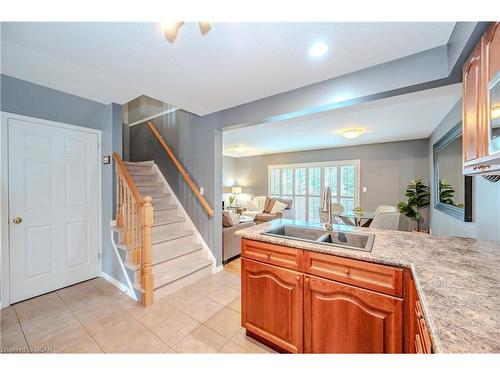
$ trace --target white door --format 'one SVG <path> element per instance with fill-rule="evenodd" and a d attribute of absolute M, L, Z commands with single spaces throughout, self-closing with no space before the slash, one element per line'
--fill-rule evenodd
<path fill-rule="evenodd" d="M 48 125 L 35 119 L 25 120 L 8 118 L 9 144 L 9 207 L 10 249 L 10 276 L 11 304 L 32 297 L 97 276 L 99 271 L 99 211 L 98 140 L 97 134 L 89 132 Z"/>

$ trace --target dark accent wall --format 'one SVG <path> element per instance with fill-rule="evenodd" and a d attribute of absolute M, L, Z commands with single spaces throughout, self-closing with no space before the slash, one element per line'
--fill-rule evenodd
<path fill-rule="evenodd" d="M 101 141 L 102 155 L 111 155 L 113 151 L 122 154 L 122 113 L 121 106 L 114 103 L 107 105 L 29 82 L 5 75 L 0 75 L 0 87 L 1 91 L 0 110 L 6 112 L 90 128 L 102 130 L 102 137 Z M 114 202 L 114 177 L 112 164 L 102 165 L 102 253 L 103 271 L 124 284 L 125 281 L 110 240 L 110 222 L 113 218 Z"/>
<path fill-rule="evenodd" d="M 204 128 L 206 137 L 198 129 L 200 117 L 185 111 L 180 110 L 152 120 L 155 126 L 178 159 L 185 167 L 197 185 L 205 188 L 205 195 L 208 202 L 217 210 L 214 190 L 216 186 L 212 176 L 213 169 L 206 166 L 215 165 L 214 130 L 210 128 Z M 214 253 L 219 265 L 221 261 L 221 252 L 213 249 L 220 249 L 221 243 L 221 231 L 214 230 L 217 221 L 221 225 L 220 215 L 210 219 L 170 159 L 145 123 L 129 127 L 130 136 L 128 148 L 131 161 L 139 161 L 154 160 L 167 180 L 174 192 L 209 247 Z M 221 146 L 219 145 L 219 156 L 221 153 Z"/>

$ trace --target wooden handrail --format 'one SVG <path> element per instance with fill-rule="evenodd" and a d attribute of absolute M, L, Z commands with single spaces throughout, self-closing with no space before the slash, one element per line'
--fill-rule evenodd
<path fill-rule="evenodd" d="M 127 257 L 127 261 L 139 268 L 135 271 L 139 273 L 135 280 L 139 280 L 142 296 L 142 304 L 146 307 L 153 303 L 154 290 L 152 268 L 152 228 L 154 216 L 153 207 L 151 203 L 152 198 L 149 196 L 142 197 L 127 170 L 120 156 L 116 152 L 112 154 L 116 167 L 116 224 L 120 231 L 120 242 L 128 247 L 129 251 Z"/>
<path fill-rule="evenodd" d="M 204 197 L 199 191 L 199 188 L 194 182 L 184 167 L 176 157 L 164 140 L 163 138 L 156 128 L 152 123 L 148 121 L 148 126 L 161 145 L 176 167 L 190 188 L 193 193 L 201 204 L 209 216 L 213 217 L 215 213 L 214 209 L 211 207 Z"/>
<path fill-rule="evenodd" d="M 114 152 L 113 153 L 113 157 L 116 163 L 116 164 L 125 180 L 132 193 L 134 197 L 136 202 L 139 204 L 143 203 L 143 199 L 139 192 L 138 192 L 137 188 L 128 172 L 128 171 L 118 153 Z"/>

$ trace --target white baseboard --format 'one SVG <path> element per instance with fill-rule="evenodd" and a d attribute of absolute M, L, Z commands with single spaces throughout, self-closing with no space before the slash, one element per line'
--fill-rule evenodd
<path fill-rule="evenodd" d="M 125 266 L 119 254 L 119 251 L 115 242 L 114 235 L 112 230 L 110 230 L 111 242 L 117 259 L 120 265 L 120 267 L 124 276 L 127 281 L 127 286 L 126 286 L 108 274 L 101 271 L 103 278 L 112 283 L 116 286 L 122 291 L 123 291 L 129 296 L 138 302 L 138 299 L 134 291 L 132 283 L 128 276 Z M 116 220 L 112 220 L 110 223 L 111 227 L 116 225 Z M 118 286 L 116 283 L 117 283 L 123 287 Z M 110 279 L 106 278 L 109 277 Z"/>
<path fill-rule="evenodd" d="M 101 273 L 101 277 L 112 284 L 116 287 L 123 293 L 127 294 L 127 295 L 135 300 L 137 300 L 136 296 L 132 293 L 130 292 L 129 288 L 119 281 L 117 280 L 113 277 L 106 273 L 102 272 Z"/>
<path fill-rule="evenodd" d="M 214 273 L 216 273 L 222 271 L 224 266 L 222 264 L 220 265 L 215 267 L 214 269 Z"/>

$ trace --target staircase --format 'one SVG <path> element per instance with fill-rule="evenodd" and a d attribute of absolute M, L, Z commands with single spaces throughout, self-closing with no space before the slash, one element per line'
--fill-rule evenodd
<path fill-rule="evenodd" d="M 133 184 L 142 198 L 150 196 L 153 209 L 153 222 L 151 226 L 151 270 L 153 278 L 153 301 L 161 298 L 212 273 L 213 257 L 193 224 L 173 193 L 165 179 L 153 161 L 143 162 L 122 162 Z M 136 261 L 131 247 L 123 235 L 119 235 L 117 247 L 121 259 L 135 293 L 138 297 L 146 292 L 141 285 L 141 263 Z M 120 234 L 120 227 L 114 229 Z"/>

